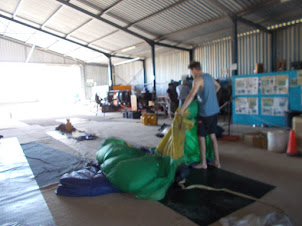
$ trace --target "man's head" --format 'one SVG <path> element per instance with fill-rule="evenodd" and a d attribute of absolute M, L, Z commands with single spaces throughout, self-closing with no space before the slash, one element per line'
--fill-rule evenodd
<path fill-rule="evenodd" d="M 190 69 L 191 73 L 194 78 L 201 74 L 202 72 L 202 68 L 199 62 L 195 61 L 191 61 L 188 67 Z"/>

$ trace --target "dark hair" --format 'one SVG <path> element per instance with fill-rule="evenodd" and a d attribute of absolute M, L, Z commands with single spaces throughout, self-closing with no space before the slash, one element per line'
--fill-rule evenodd
<path fill-rule="evenodd" d="M 192 69 L 191 70 L 194 68 L 198 70 L 201 70 L 201 64 L 199 62 L 195 61 L 191 61 L 189 65 L 188 64 L 188 69 Z"/>

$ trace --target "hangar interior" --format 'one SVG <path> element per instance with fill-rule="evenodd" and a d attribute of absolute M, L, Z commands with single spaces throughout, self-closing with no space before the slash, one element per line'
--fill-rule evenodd
<path fill-rule="evenodd" d="M 301 221 L 301 188 L 302 160 L 299 156 L 302 152 L 302 4 L 301 0 L 161 0 L 157 1 L 141 0 L 9 0 L 0 0 L 0 136 L 0 183 L 4 190 L 0 197 L 0 224 L 41 225 L 235 225 L 235 219 L 244 219 L 250 225 L 254 225 L 253 220 L 268 217 L 270 213 L 281 212 L 284 221 L 289 219 L 289 225 L 298 225 Z M 217 125 L 224 131 L 218 141 L 221 169 L 211 168 L 196 171 L 204 178 L 206 185 L 218 188 L 225 188 L 258 198 L 249 203 L 244 199 L 238 201 L 234 196 L 218 196 L 224 192 L 186 193 L 177 200 L 183 204 L 176 208 L 176 198 L 168 195 L 160 201 L 143 200 L 128 192 L 84 197 L 63 197 L 55 194 L 59 181 L 47 182 L 42 186 L 34 165 L 51 165 L 56 162 L 47 158 L 46 150 L 54 150 L 66 153 L 82 162 L 96 161 L 96 155 L 104 140 L 113 137 L 123 140 L 135 147 L 157 148 L 165 138 L 156 135 L 175 122 L 168 117 L 167 89 L 169 84 L 173 84 L 173 90 L 185 79 L 189 84 L 193 79 L 187 66 L 194 60 L 202 64 L 202 71 L 211 75 L 221 86 L 218 101 L 220 108 Z M 63 124 L 67 127 L 67 118 L 75 129 L 72 133 L 60 132 L 55 128 Z M 28 152 L 40 147 L 38 154 L 40 162 L 31 162 Z M 57 172 L 57 177 L 81 168 L 77 166 Z M 224 176 L 233 174 L 239 177 L 223 180 Z M 68 165 L 70 160 L 61 156 L 63 165 Z M 194 196 L 198 196 L 203 204 L 194 203 Z M 46 174 L 56 168 L 52 167 L 41 172 Z M 24 152 L 26 158 L 17 158 Z M 39 213 L 41 217 L 32 217 Z M 95 139 L 88 139 L 90 134 Z"/>

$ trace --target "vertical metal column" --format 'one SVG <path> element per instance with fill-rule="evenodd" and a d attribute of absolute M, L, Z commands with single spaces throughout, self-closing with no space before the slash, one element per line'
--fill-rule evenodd
<path fill-rule="evenodd" d="M 194 57 L 193 53 L 194 49 L 191 49 L 189 52 L 189 60 L 190 62 L 193 61 Z"/>
<path fill-rule="evenodd" d="M 271 34 L 271 68 L 272 72 L 277 70 L 276 61 L 277 63 L 277 48 L 276 50 L 277 44 L 277 35 L 276 31 L 272 31 Z"/>
<path fill-rule="evenodd" d="M 156 99 L 156 74 L 155 59 L 155 47 L 154 43 L 149 44 L 151 45 L 152 59 L 153 76 L 153 86 L 154 96 Z"/>
<path fill-rule="evenodd" d="M 147 80 L 146 77 L 146 64 L 145 60 L 142 60 L 143 66 L 143 75 L 144 87 L 146 87 Z"/>
<path fill-rule="evenodd" d="M 109 84 L 109 86 L 112 86 L 113 84 L 113 79 L 112 64 L 112 58 L 110 57 L 108 57 L 109 61 L 108 70 Z"/>
<path fill-rule="evenodd" d="M 235 16 L 233 19 L 233 28 L 232 45 L 232 75 L 237 75 L 238 73 L 238 47 L 237 26 L 237 19 Z"/>

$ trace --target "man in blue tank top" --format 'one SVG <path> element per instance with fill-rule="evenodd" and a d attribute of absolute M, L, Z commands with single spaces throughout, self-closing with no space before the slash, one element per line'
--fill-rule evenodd
<path fill-rule="evenodd" d="M 199 113 L 197 121 L 198 123 L 197 127 L 198 127 L 197 131 L 199 140 L 200 153 L 201 157 L 201 162 L 193 167 L 200 169 L 207 169 L 206 154 L 206 145 L 205 138 L 208 134 L 213 146 L 215 157 L 213 164 L 215 167 L 220 168 L 220 164 L 218 148 L 218 144 L 215 133 L 216 131 L 219 109 L 216 93 L 219 91 L 220 87 L 219 83 L 213 79 L 211 75 L 202 72 L 202 69 L 200 63 L 193 60 L 188 66 L 194 79 L 192 88 L 183 105 L 181 109 L 178 114 L 182 115 L 187 108 L 191 103 L 196 95 L 197 95 L 199 106 Z"/>

